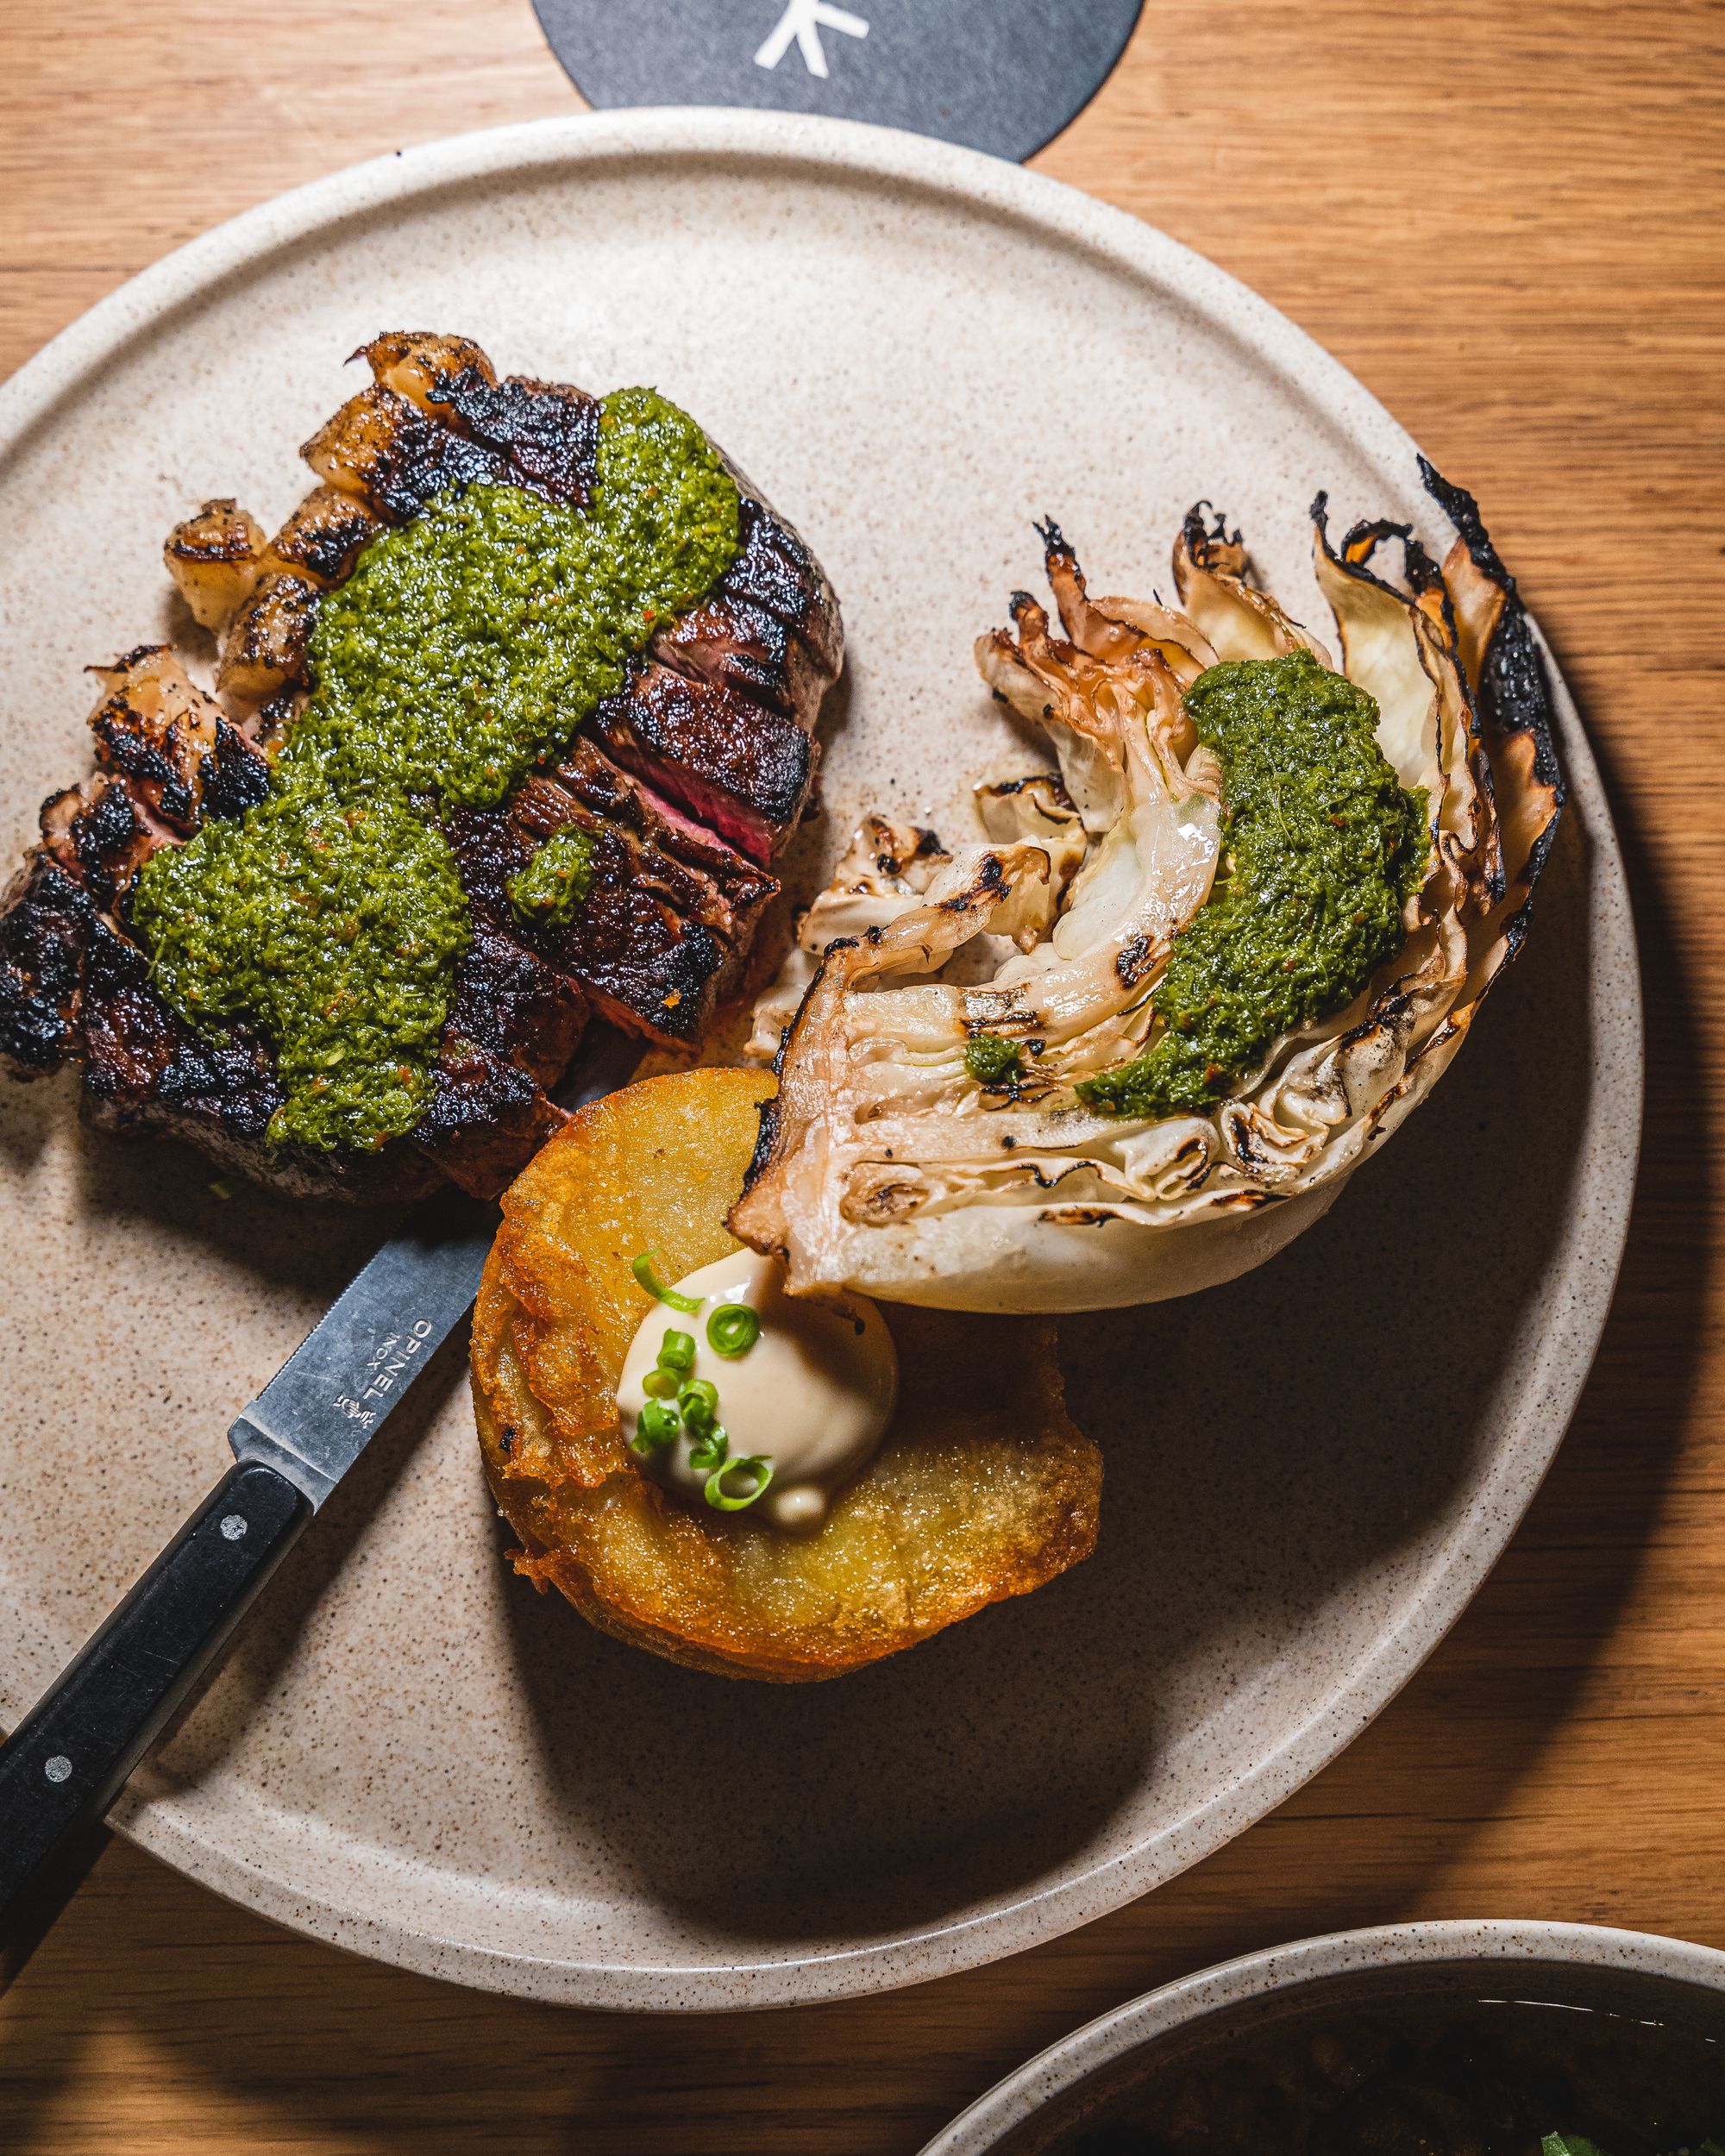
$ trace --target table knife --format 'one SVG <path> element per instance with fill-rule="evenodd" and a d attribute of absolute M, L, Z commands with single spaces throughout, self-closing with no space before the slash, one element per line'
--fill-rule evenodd
<path fill-rule="evenodd" d="M 472 1304 L 497 1225 L 497 1209 L 450 1190 L 424 1203 L 367 1263 L 264 1390 L 239 1413 L 228 1435 L 235 1462 L 0 1748 L 0 1990 L 9 1982 L 87 1867 L 92 1837 L 131 1773 L 212 1664 L 260 1589 Z M 596 1027 L 559 1098 L 564 1106 L 581 1106 L 625 1083 L 641 1056 L 641 1043 Z"/>

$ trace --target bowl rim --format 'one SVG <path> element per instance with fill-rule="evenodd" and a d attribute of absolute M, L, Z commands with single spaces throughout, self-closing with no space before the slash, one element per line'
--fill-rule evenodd
<path fill-rule="evenodd" d="M 925 2145 L 919 2156 L 989 2156 L 1007 2134 L 1055 2099 L 1138 2049 L 1231 2007 L 1331 1977 L 1373 1968 L 1440 1967 L 1471 1964 L 1563 1964 L 1669 1978 L 1725 1994 L 1725 1952 L 1681 1939 L 1584 1922 L 1509 1919 L 1452 1919 L 1391 1924 L 1321 1934 L 1239 1956 L 1165 1984 L 1100 2015 L 1052 2044 L 994 2085 Z"/>

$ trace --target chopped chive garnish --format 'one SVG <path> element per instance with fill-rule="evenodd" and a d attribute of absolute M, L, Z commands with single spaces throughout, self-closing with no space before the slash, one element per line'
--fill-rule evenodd
<path fill-rule="evenodd" d="M 638 1284 L 651 1295 L 671 1308 L 690 1314 L 699 1312 L 706 1298 L 690 1298 L 665 1285 L 656 1274 L 652 1260 L 663 1256 L 659 1251 L 647 1251 L 632 1261 L 631 1270 Z"/>
<path fill-rule="evenodd" d="M 650 1398 L 643 1406 L 637 1419 L 636 1434 L 630 1444 L 636 1451 L 643 1454 L 664 1450 L 675 1442 L 682 1426 L 677 1408 L 665 1401 Z"/>
<path fill-rule="evenodd" d="M 745 1456 L 726 1461 L 708 1476 L 705 1487 L 706 1501 L 713 1508 L 736 1512 L 751 1505 L 763 1494 L 773 1480 L 774 1470 L 771 1462 L 762 1456 Z M 753 1476 L 751 1487 L 734 1494 L 726 1489 L 726 1478 L 743 1473 Z"/>
<path fill-rule="evenodd" d="M 693 1367 L 696 1349 L 693 1334 L 673 1329 L 666 1331 L 658 1355 L 658 1367 L 670 1371 L 685 1372 Z"/>
<path fill-rule="evenodd" d="M 703 1435 L 716 1426 L 718 1419 L 718 1395 L 717 1387 L 706 1379 L 691 1379 L 684 1382 L 677 1393 L 677 1403 L 685 1427 L 696 1436 Z"/>
<path fill-rule="evenodd" d="M 728 1434 L 722 1426 L 716 1425 L 691 1449 L 688 1465 L 699 1471 L 720 1469 L 729 1457 Z"/>
<path fill-rule="evenodd" d="M 748 1352 L 760 1338 L 761 1326 L 758 1315 L 752 1307 L 743 1304 L 726 1304 L 714 1312 L 706 1323 L 707 1341 L 716 1353 L 728 1359 L 737 1359 Z"/>
<path fill-rule="evenodd" d="M 645 1401 L 637 1417 L 631 1448 L 643 1457 L 666 1451 L 681 1439 L 689 1440 L 688 1467 L 705 1476 L 704 1495 L 710 1507 L 737 1512 L 753 1504 L 773 1480 L 773 1463 L 764 1456 L 731 1457 L 729 1435 L 718 1420 L 719 1391 L 712 1381 L 691 1376 L 697 1344 L 692 1333 L 668 1327 L 662 1338 L 656 1366 L 642 1379 Z M 718 1354 L 733 1359 L 747 1352 L 760 1337 L 761 1323 L 752 1307 L 727 1303 L 714 1313 L 706 1327 L 708 1342 Z M 654 1273 L 652 1251 L 635 1259 L 632 1269 L 642 1287 L 674 1307 L 699 1310 L 700 1303 L 667 1289 Z"/>

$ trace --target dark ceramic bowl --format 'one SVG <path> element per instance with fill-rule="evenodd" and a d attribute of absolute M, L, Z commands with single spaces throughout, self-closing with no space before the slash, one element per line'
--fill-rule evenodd
<path fill-rule="evenodd" d="M 927 2145 L 923 2156 L 1111 2156 L 1139 2145 L 1138 2129 L 1166 2115 L 1173 2090 L 1238 2090 L 1264 2060 L 1303 2059 L 1327 2038 L 1345 2042 L 1360 2029 L 1465 2027 L 1511 2050 L 1600 2060 L 1656 2092 L 1666 2112 L 1647 2129 L 1664 2146 L 1665 2118 L 1686 2118 L 1699 2104 L 1712 2124 L 1674 2132 L 1717 2131 L 1725 2120 L 1725 1952 L 1669 1939 L 1588 1925 L 1501 1921 L 1435 1921 L 1312 1938 L 1220 1965 L 1154 1990 L 1072 2033 L 1000 2083 Z M 1577 2123 L 1553 2116 L 1545 2131 Z"/>

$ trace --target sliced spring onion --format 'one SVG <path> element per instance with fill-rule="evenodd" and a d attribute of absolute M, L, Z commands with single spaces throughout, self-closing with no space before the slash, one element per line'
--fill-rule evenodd
<path fill-rule="evenodd" d="M 649 1250 L 632 1260 L 631 1270 L 637 1282 L 646 1292 L 670 1307 L 691 1315 L 699 1310 L 705 1299 L 687 1297 L 664 1284 L 655 1271 L 653 1260 L 662 1257 L 662 1252 Z"/>
<path fill-rule="evenodd" d="M 760 1338 L 761 1326 L 757 1312 L 745 1304 L 725 1304 L 714 1312 L 706 1323 L 706 1338 L 714 1352 L 728 1359 L 737 1359 L 748 1352 Z"/>
<path fill-rule="evenodd" d="M 640 1455 L 663 1451 L 674 1443 L 681 1430 L 681 1420 L 675 1407 L 662 1400 L 649 1399 L 637 1416 L 636 1433 L 631 1442 L 631 1448 Z"/>
<path fill-rule="evenodd" d="M 693 1368 L 696 1350 L 696 1343 L 692 1334 L 670 1328 L 664 1335 L 657 1357 L 658 1367 L 668 1371 L 686 1372 Z"/>
<path fill-rule="evenodd" d="M 713 1508 L 734 1512 L 748 1507 L 763 1495 L 774 1478 L 773 1463 L 763 1456 L 743 1456 L 726 1461 L 708 1476 L 705 1487 L 706 1501 Z M 725 1489 L 726 1477 L 740 1473 L 749 1473 L 754 1477 L 752 1486 L 744 1493 L 732 1494 Z"/>
<path fill-rule="evenodd" d="M 716 1426 L 718 1420 L 718 1395 L 717 1387 L 706 1379 L 689 1379 L 683 1382 L 677 1393 L 677 1404 L 686 1428 L 694 1436 L 701 1436 Z"/>
<path fill-rule="evenodd" d="M 656 1368 L 646 1374 L 643 1380 L 643 1390 L 650 1398 L 664 1400 L 674 1398 L 681 1381 L 676 1371 Z"/>
<path fill-rule="evenodd" d="M 723 1467 L 729 1457 L 728 1434 L 722 1426 L 716 1425 L 691 1448 L 688 1464 L 697 1471 L 717 1470 Z"/>

